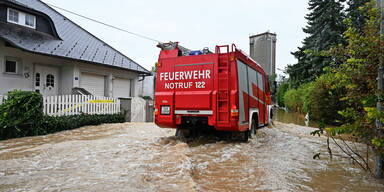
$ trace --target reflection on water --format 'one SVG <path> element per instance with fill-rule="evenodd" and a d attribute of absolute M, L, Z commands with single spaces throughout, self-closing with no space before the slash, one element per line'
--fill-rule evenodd
<path fill-rule="evenodd" d="M 325 142 L 323 138 L 309 136 L 310 128 L 275 122 L 275 127 L 258 129 L 257 137 L 246 143 L 230 142 L 211 137 L 206 140 L 202 137 L 186 143 L 174 137 L 175 129 L 161 129 L 150 123 L 128 123 L 85 127 L 80 129 L 44 136 L 14 139 L 0 142 L 0 191 L 343 191 L 384 191 L 384 184 L 373 179 L 365 172 L 351 163 L 348 159 L 335 157 L 332 162 L 323 154 L 319 160 L 313 160 L 312 156 L 316 153 L 326 154 Z M 331 146 L 336 155 L 338 151 L 335 146 Z"/>
<path fill-rule="evenodd" d="M 305 121 L 305 115 L 297 112 L 286 111 L 284 110 L 275 108 L 273 112 L 274 112 L 273 120 L 285 123 L 292 123 L 297 125 L 306 126 Z M 315 127 L 317 128 L 319 124 L 317 122 L 310 120 L 308 126 L 311 127 Z"/>

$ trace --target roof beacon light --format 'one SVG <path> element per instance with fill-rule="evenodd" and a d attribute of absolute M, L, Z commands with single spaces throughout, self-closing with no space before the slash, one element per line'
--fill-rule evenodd
<path fill-rule="evenodd" d="M 202 51 L 198 50 L 196 51 L 191 51 L 190 50 L 189 55 L 201 55 L 204 53 Z"/>

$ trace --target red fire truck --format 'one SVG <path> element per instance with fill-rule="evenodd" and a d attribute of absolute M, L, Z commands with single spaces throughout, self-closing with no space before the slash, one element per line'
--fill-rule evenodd
<path fill-rule="evenodd" d="M 176 135 L 187 132 L 193 129 L 203 129 L 210 127 L 220 131 L 228 132 L 238 136 L 245 141 L 255 133 L 257 128 L 267 125 L 270 121 L 271 107 L 271 95 L 267 76 L 259 64 L 258 64 L 233 44 L 232 45 L 216 46 L 214 54 L 206 48 L 201 51 L 190 51 L 178 45 L 178 43 L 165 43 L 157 45 L 161 50 L 157 65 L 157 71 L 155 97 L 155 122 L 159 127 L 168 128 L 177 128 Z"/>

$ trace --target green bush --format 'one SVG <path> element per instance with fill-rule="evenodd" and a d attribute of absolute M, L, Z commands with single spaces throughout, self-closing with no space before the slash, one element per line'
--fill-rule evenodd
<path fill-rule="evenodd" d="M 300 97 L 299 97 L 297 89 L 291 89 L 287 91 L 286 91 L 284 95 L 284 101 L 285 105 L 289 110 L 293 111 L 297 111 L 298 107 L 300 107 Z"/>
<path fill-rule="evenodd" d="M 63 116 L 59 117 L 51 116 L 44 116 L 44 118 L 42 124 L 42 128 L 48 133 L 52 133 L 65 130 L 69 130 L 89 125 L 99 125 L 105 123 L 121 123 L 125 121 L 124 114 L 117 114 L 109 115 L 111 114 L 101 115 L 95 115 L 81 114 L 79 115 Z"/>
<path fill-rule="evenodd" d="M 284 96 L 284 94 L 288 91 L 289 87 L 289 84 L 288 83 L 284 83 L 280 85 L 277 92 L 277 101 L 279 106 L 281 107 L 285 107 Z"/>
<path fill-rule="evenodd" d="M 298 94 L 300 98 L 301 102 L 300 101 L 301 107 L 300 105 L 301 113 L 306 114 L 306 113 L 310 113 L 312 105 L 312 100 L 311 95 L 312 95 L 315 88 L 315 86 L 314 82 L 309 82 L 311 83 L 302 84 L 298 89 Z"/>
<path fill-rule="evenodd" d="M 347 104 L 343 99 L 346 93 L 345 87 L 341 86 L 334 76 L 334 75 L 330 73 L 326 73 L 318 78 L 314 81 L 309 83 L 302 84 L 296 89 L 291 89 L 285 92 L 284 97 L 284 103 L 287 108 L 292 111 L 297 111 L 303 114 L 309 113 L 311 119 L 319 121 L 331 125 L 339 125 L 340 120 L 345 121 L 346 119 L 341 116 L 339 112 L 346 108 Z"/>
<path fill-rule="evenodd" d="M 283 99 L 285 105 L 289 110 L 293 111 L 297 111 L 301 113 L 305 114 L 311 111 L 311 104 L 312 106 L 311 98 L 314 88 L 315 90 L 314 82 L 310 82 L 310 83 L 303 84 L 296 89 L 289 89 L 289 90 L 285 92 Z"/>
<path fill-rule="evenodd" d="M 329 73 L 323 75 L 316 79 L 314 83 L 314 88 L 310 96 L 311 102 L 311 118 L 323 122 L 327 124 L 338 125 L 340 120 L 344 118 L 337 112 L 346 108 L 347 103 L 342 100 L 345 95 L 346 91 L 344 87 L 338 85 L 341 84 L 336 80 L 333 74 Z"/>
<path fill-rule="evenodd" d="M 91 115 L 85 114 L 56 117 L 43 115 L 43 98 L 39 93 L 23 91 L 14 91 L 9 94 L 8 98 L 0 107 L 0 140 L 28 136 L 42 135 L 56 132 L 58 131 L 69 130 L 88 125 L 99 125 L 103 123 L 120 123 L 125 121 L 125 115 L 121 113 L 122 114 Z"/>
<path fill-rule="evenodd" d="M 46 133 L 41 128 L 41 124 L 43 117 L 43 99 L 41 94 L 34 92 L 30 92 L 17 90 L 10 93 L 7 100 L 0 106 L 0 139 L 19 137 L 37 135 Z"/>

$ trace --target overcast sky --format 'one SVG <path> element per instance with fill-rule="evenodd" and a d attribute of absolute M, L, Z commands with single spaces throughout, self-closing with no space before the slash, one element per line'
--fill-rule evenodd
<path fill-rule="evenodd" d="M 307 13 L 307 0 L 197 0 L 190 1 L 172 0 L 103 0 L 42 0 L 45 2 L 115 26 L 165 42 L 172 41 L 179 41 L 183 46 L 193 50 L 203 49 L 208 46 L 212 51 L 216 45 L 236 43 L 237 47 L 249 54 L 249 35 L 269 31 L 277 34 L 277 68 L 284 69 L 286 65 L 296 63 L 296 59 L 289 52 L 297 50 L 305 36 L 302 29 L 306 24 L 304 17 Z M 156 47 L 156 43 L 151 41 L 136 37 L 126 33 L 112 29 L 71 14 L 58 10 L 62 14 L 149 70 L 157 60 L 160 49 Z M 282 71 L 276 70 L 280 75 Z"/>

